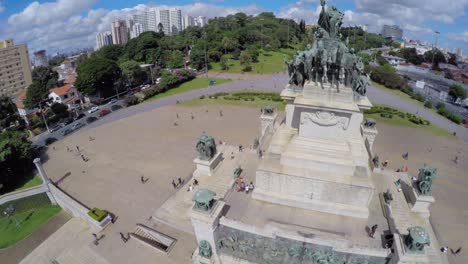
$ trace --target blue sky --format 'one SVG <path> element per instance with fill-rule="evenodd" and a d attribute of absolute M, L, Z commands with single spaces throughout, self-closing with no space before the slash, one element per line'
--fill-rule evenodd
<path fill-rule="evenodd" d="M 255 1 L 241 0 L 232 1 L 224 0 L 195 1 L 189 0 L 153 0 L 149 1 L 139 0 L 44 0 L 35 1 L 25 0 L 0 0 L 0 39 L 7 38 L 14 38 L 16 42 L 27 43 L 32 50 L 45 49 L 52 51 L 64 51 L 84 46 L 89 47 L 94 46 L 94 37 L 97 32 L 107 30 L 111 21 L 116 18 L 123 18 L 145 8 L 145 6 L 176 6 L 181 8 L 183 12 L 194 16 L 203 15 L 208 17 L 221 16 L 240 11 L 254 15 L 264 11 L 274 12 L 277 16 L 292 18 L 297 20 L 304 19 L 309 23 L 316 23 L 319 0 L 259 0 Z M 383 24 L 396 24 L 403 28 L 405 37 L 434 43 L 434 30 L 440 31 L 439 40 L 439 46 L 452 49 L 463 48 L 465 57 L 468 53 L 468 0 L 360 0 L 330 0 L 327 5 L 335 5 L 341 10 L 345 12 L 344 24 L 359 25 L 368 25 L 370 31 L 379 32 Z"/>

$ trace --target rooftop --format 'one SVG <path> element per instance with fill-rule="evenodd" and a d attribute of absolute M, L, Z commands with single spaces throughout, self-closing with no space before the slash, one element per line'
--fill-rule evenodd
<path fill-rule="evenodd" d="M 74 86 L 71 84 L 66 84 L 66 85 L 56 88 L 50 89 L 50 92 L 53 93 L 58 94 L 56 95 L 62 96 L 68 93 L 68 91 Z"/>

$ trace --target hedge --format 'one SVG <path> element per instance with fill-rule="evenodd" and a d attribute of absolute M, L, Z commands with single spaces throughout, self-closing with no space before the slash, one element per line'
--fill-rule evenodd
<path fill-rule="evenodd" d="M 106 212 L 102 210 L 97 208 L 92 208 L 88 213 L 89 216 L 95 220 L 99 222 L 100 222 L 104 219 L 107 214 Z"/>

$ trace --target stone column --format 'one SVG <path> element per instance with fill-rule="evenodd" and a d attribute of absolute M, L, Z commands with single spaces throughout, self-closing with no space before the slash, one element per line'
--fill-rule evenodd
<path fill-rule="evenodd" d="M 217 253 L 216 243 L 215 238 L 215 232 L 218 227 L 219 223 L 219 219 L 221 218 L 225 204 L 225 202 L 218 200 L 210 211 L 206 212 L 200 211 L 192 208 L 191 215 L 191 220 L 195 233 L 194 231 L 197 241 L 197 245 L 202 241 L 207 241 L 211 247 L 212 255 L 209 259 L 202 257 L 199 253 L 198 246 L 194 254 L 192 259 L 194 264 L 215 264 L 219 263 L 219 257 Z"/>
<path fill-rule="evenodd" d="M 40 158 L 37 158 L 33 160 L 33 161 L 41 178 L 43 182 L 43 185 L 47 187 L 47 191 L 46 194 L 47 194 L 52 204 L 57 204 L 55 199 L 53 195 L 50 191 L 49 184 L 51 184 L 51 182 L 44 170 L 41 162 Z"/>

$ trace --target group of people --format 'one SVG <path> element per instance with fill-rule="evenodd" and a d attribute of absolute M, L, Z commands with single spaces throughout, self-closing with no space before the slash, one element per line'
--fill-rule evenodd
<path fill-rule="evenodd" d="M 241 176 L 240 175 L 237 179 L 236 184 L 237 182 L 237 191 L 239 192 L 243 192 L 248 193 L 254 189 L 254 186 L 252 181 L 248 184 L 245 183 L 243 177 Z"/>

